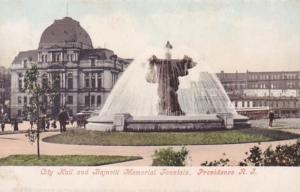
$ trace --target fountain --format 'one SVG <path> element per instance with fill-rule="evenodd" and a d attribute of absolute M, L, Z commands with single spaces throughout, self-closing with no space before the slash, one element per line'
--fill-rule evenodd
<path fill-rule="evenodd" d="M 210 73 L 208 68 L 195 54 L 191 58 L 192 50 L 174 50 L 171 44 L 168 41 L 164 49 L 152 49 L 142 55 L 134 60 L 118 81 L 105 103 L 99 116 L 92 117 L 88 120 L 87 129 L 91 130 L 108 131 L 178 131 L 222 129 L 243 128 L 250 126 L 246 117 L 237 114 L 231 102 L 219 81 L 213 73 Z M 183 59 L 172 59 L 173 55 Z"/>

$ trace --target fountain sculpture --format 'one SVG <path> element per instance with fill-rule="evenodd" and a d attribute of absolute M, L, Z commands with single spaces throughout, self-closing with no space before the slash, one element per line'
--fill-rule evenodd
<path fill-rule="evenodd" d="M 219 129 L 243 127 L 249 127 L 248 118 L 237 114 L 222 86 L 214 74 L 206 71 L 201 71 L 204 66 L 191 57 L 184 54 L 180 59 L 173 59 L 172 56 L 173 47 L 168 41 L 164 51 L 160 50 L 149 58 L 148 53 L 134 60 L 122 76 L 118 81 L 103 107 L 99 116 L 92 117 L 88 120 L 87 129 L 105 131 L 159 131 L 182 130 L 200 130 Z M 160 53 L 165 52 L 164 59 Z"/>
<path fill-rule="evenodd" d="M 182 115 L 186 115 L 182 110 L 178 101 L 178 97 L 177 92 L 179 84 L 178 76 L 184 76 L 188 75 L 188 70 L 196 65 L 192 60 L 192 59 L 186 56 L 181 60 L 172 59 L 171 56 L 170 49 L 172 49 L 172 45 L 168 41 L 165 47 L 167 50 L 166 55 L 166 59 L 158 59 L 154 54 L 149 60 L 150 70 L 146 77 L 147 82 L 152 83 L 158 83 L 159 108 L 159 115 L 176 115 L 174 116 Z"/>

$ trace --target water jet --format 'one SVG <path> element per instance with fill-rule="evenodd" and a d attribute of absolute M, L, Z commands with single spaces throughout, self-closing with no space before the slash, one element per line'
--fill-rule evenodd
<path fill-rule="evenodd" d="M 99 115 L 88 119 L 87 129 L 91 130 L 106 131 L 193 131 L 223 129 L 242 128 L 250 127 L 247 118 L 236 113 L 235 109 L 215 74 L 209 71 L 209 67 L 196 56 L 192 50 L 175 50 L 168 41 L 166 45 L 163 49 L 150 49 L 133 61 L 118 81 L 106 101 Z"/>

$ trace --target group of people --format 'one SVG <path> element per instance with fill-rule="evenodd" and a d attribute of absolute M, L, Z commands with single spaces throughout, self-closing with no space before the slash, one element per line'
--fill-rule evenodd
<path fill-rule="evenodd" d="M 39 120 L 39 128 L 44 131 L 51 128 L 50 127 L 50 126 L 55 129 L 57 128 L 56 119 L 53 120 L 49 118 L 45 117 L 41 117 Z M 60 132 L 65 132 L 66 130 L 66 125 L 69 124 L 69 119 L 70 119 L 68 114 L 66 110 L 65 109 L 61 109 L 63 110 L 59 113 L 58 118 L 59 123 L 60 127 Z M 32 129 L 35 122 L 35 120 L 31 119 L 30 121 L 31 129 Z M 71 118 L 71 123 L 73 127 L 73 121 Z M 51 122 L 52 120 L 52 124 Z"/>
<path fill-rule="evenodd" d="M 34 116 L 29 117 L 30 129 L 33 129 L 34 125 L 35 125 L 39 127 L 41 131 L 45 131 L 51 129 L 49 128 L 53 128 L 55 129 L 59 126 L 57 125 L 59 122 L 60 133 L 65 132 L 66 130 L 67 125 L 70 124 L 72 128 L 76 125 L 74 125 L 75 121 L 77 125 L 79 127 L 85 127 L 87 123 L 87 120 L 88 116 L 86 115 L 77 115 L 73 117 L 69 117 L 67 110 L 66 111 L 64 107 L 55 119 L 53 119 L 46 116 L 47 115 L 41 116 L 40 116 L 39 120 L 33 117 Z M 14 132 L 19 130 L 19 123 L 23 121 L 20 118 L 16 117 L 17 118 L 8 119 L 7 114 L 1 114 L 0 112 L 0 120 L 1 132 L 4 132 L 6 123 L 10 122 Z"/>

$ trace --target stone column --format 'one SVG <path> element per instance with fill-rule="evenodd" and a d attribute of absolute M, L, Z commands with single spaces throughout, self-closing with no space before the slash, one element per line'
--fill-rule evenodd
<path fill-rule="evenodd" d="M 95 76 L 95 87 L 98 88 L 98 73 L 96 71 Z M 96 102 L 95 101 L 95 103 L 96 103 Z"/>
<path fill-rule="evenodd" d="M 61 62 L 64 61 L 63 54 L 63 52 L 61 52 L 60 55 Z"/>
<path fill-rule="evenodd" d="M 113 85 L 112 84 L 112 75 L 111 71 L 107 70 L 104 70 L 103 73 L 103 81 L 102 79 L 103 83 L 103 87 L 106 89 L 111 89 Z"/>
<path fill-rule="evenodd" d="M 65 88 L 65 72 L 62 72 L 62 88 Z"/>

